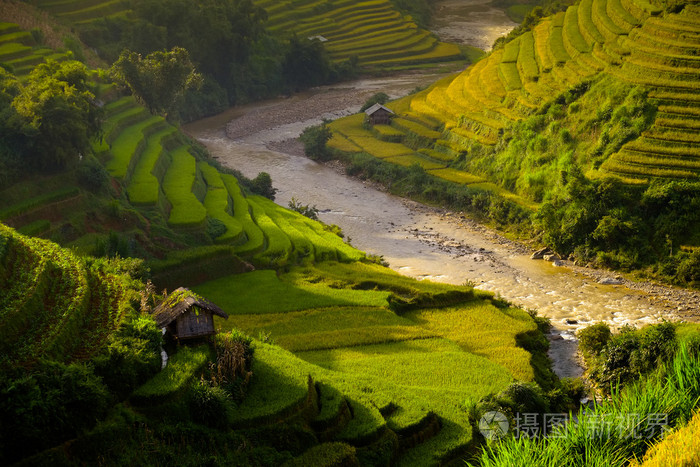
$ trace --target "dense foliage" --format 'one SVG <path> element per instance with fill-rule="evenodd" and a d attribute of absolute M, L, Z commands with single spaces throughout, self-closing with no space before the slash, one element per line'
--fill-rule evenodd
<path fill-rule="evenodd" d="M 81 39 L 97 49 L 108 62 L 116 61 L 125 49 L 144 56 L 160 50 L 178 48 L 187 50 L 196 68 L 203 76 L 202 87 L 188 90 L 178 108 L 179 116 L 186 121 L 220 111 L 231 105 L 280 94 L 352 76 L 357 63 L 333 64 L 320 42 L 294 37 L 283 39 L 268 34 L 265 28 L 267 12 L 249 0 L 207 0 L 203 2 L 191 2 L 184 0 L 148 0 L 133 2 L 131 17 L 100 18 L 80 28 Z"/>
<path fill-rule="evenodd" d="M 195 70 L 187 50 L 180 47 L 175 47 L 169 51 L 155 51 L 145 57 L 125 49 L 111 68 L 111 74 L 117 83 L 127 87 L 140 103 L 146 106 L 152 113 L 166 116 L 176 107 L 181 96 L 189 89 L 196 89 L 200 87 L 202 78 Z"/>
<path fill-rule="evenodd" d="M 638 330 L 631 327 L 623 327 L 619 333 L 613 335 L 605 323 L 599 323 L 579 331 L 580 347 L 585 359 L 590 379 L 606 394 L 635 382 L 642 375 L 647 375 L 656 370 L 659 366 L 672 360 L 678 348 L 677 325 L 669 322 L 646 327 Z M 689 345 L 691 350 L 696 349 L 699 341 L 691 339 Z"/>
<path fill-rule="evenodd" d="M 61 169 L 91 153 L 92 139 L 101 133 L 101 112 L 96 102 L 95 87 L 85 66 L 77 61 L 49 61 L 36 66 L 23 83 L 5 69 L 0 68 L 0 138 L 0 181 L 8 182 L 26 170 L 50 170 Z"/>

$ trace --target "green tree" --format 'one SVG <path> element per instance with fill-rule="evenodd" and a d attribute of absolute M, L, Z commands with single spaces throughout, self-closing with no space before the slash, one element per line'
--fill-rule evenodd
<path fill-rule="evenodd" d="M 294 35 L 289 42 L 289 46 L 282 63 L 282 68 L 286 83 L 291 91 L 297 91 L 307 87 L 320 85 L 328 81 L 332 68 L 330 60 L 323 44 L 318 40 L 300 39 Z"/>
<path fill-rule="evenodd" d="M 273 187 L 272 182 L 270 175 L 266 172 L 260 172 L 251 182 L 251 189 L 254 193 L 265 197 L 274 201 L 277 189 Z"/>
<path fill-rule="evenodd" d="M 110 73 L 115 80 L 129 89 L 139 102 L 148 107 L 151 113 L 167 116 L 187 89 L 200 87 L 202 80 L 201 74 L 197 73 L 187 50 L 181 47 L 175 47 L 169 51 L 156 51 L 144 57 L 138 53 L 128 50 L 124 50 L 117 61 L 113 64 Z"/>
<path fill-rule="evenodd" d="M 390 98 L 385 92 L 380 92 L 375 94 L 365 101 L 363 105 L 360 110 L 360 112 L 363 112 L 372 106 L 378 103 L 380 104 L 384 104 L 388 102 Z"/>
<path fill-rule="evenodd" d="M 329 159 L 330 155 L 327 146 L 327 142 L 332 138 L 332 132 L 325 120 L 321 125 L 319 125 L 308 127 L 303 131 L 299 138 L 304 145 L 304 151 L 306 155 L 312 159 L 321 161 Z"/>
<path fill-rule="evenodd" d="M 94 85 L 91 81 L 86 66 L 76 61 L 57 62 L 50 60 L 37 66 L 30 74 L 26 82 L 12 102 L 12 106 L 17 115 L 17 130 L 24 138 L 24 148 L 25 160 L 29 165 L 52 169 L 65 167 L 69 163 L 91 152 L 91 140 L 101 132 L 101 110 L 95 103 Z"/>

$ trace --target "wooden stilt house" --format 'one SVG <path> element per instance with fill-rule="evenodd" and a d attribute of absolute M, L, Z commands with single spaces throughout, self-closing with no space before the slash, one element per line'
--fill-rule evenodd
<path fill-rule="evenodd" d="M 387 125 L 391 123 L 391 118 L 395 113 L 383 105 L 376 103 L 364 111 L 371 125 L 382 124 L 387 124 Z"/>
<path fill-rule="evenodd" d="M 228 315 L 216 305 L 185 288 L 180 287 L 167 296 L 152 312 L 158 328 L 164 328 L 172 335 L 179 340 L 207 337 L 216 333 L 213 319 L 214 315 L 227 319 Z"/>

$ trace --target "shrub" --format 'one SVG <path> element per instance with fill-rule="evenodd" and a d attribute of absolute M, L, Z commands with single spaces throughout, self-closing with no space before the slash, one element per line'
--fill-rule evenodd
<path fill-rule="evenodd" d="M 319 211 L 315 205 L 313 207 L 309 207 L 309 205 L 302 205 L 299 201 L 292 197 L 288 204 L 289 208 L 313 220 L 318 220 L 318 213 Z"/>
<path fill-rule="evenodd" d="M 265 197 L 269 199 L 274 201 L 275 196 L 277 189 L 272 186 L 272 180 L 269 174 L 265 172 L 260 172 L 251 182 L 251 189 L 254 193 Z"/>
<path fill-rule="evenodd" d="M 250 381 L 252 374 L 251 370 L 253 351 L 251 346 L 252 338 L 233 329 L 230 333 L 217 335 L 215 339 L 216 361 L 209 365 L 211 382 L 213 386 L 220 387 L 224 390 L 236 401 L 243 400 L 247 386 Z"/>
<path fill-rule="evenodd" d="M 73 364 L 67 365 L 55 362 L 43 362 L 29 374 L 0 375 L 0 445 L 13 447 L 0 452 L 0 463 L 4 464 L 9 463 L 34 452 L 49 448 L 90 428 L 106 413 L 111 398 L 106 388 L 88 366 L 81 364 Z"/>
<path fill-rule="evenodd" d="M 190 415 L 195 422 L 216 428 L 222 428 L 226 426 L 228 420 L 229 400 L 229 396 L 222 388 L 215 386 L 204 380 L 200 379 L 199 381 L 195 382 L 190 386 L 187 399 Z"/>
<path fill-rule="evenodd" d="M 312 126 L 305 129 L 302 133 L 299 138 L 304 145 L 304 149 L 305 155 L 314 160 L 320 161 L 324 161 L 329 159 L 331 155 L 327 147 L 327 142 L 333 137 L 332 132 L 325 121 L 320 125 Z"/>
<path fill-rule="evenodd" d="M 375 94 L 366 100 L 362 107 L 361 106 L 360 112 L 363 112 L 372 106 L 378 103 L 380 104 L 384 104 L 389 101 L 389 97 L 385 92 L 380 92 Z"/>
<path fill-rule="evenodd" d="M 619 334 L 610 337 L 598 357 L 592 361 L 590 375 L 592 380 L 601 386 L 602 390 L 606 392 L 617 386 L 624 386 L 634 381 L 641 375 L 646 375 L 663 363 L 670 360 L 676 352 L 677 346 L 676 332 L 674 324 L 668 321 L 639 330 L 625 326 Z M 603 336 L 606 331 L 600 331 Z"/>
<path fill-rule="evenodd" d="M 221 220 L 211 217 L 207 217 L 207 232 L 209 236 L 213 239 L 215 239 L 221 236 L 226 233 L 227 229 L 226 225 Z"/>
<path fill-rule="evenodd" d="M 598 356 L 610 340 L 611 336 L 611 332 L 607 323 L 600 322 L 580 330 L 577 334 L 579 341 L 579 348 L 587 360 Z"/>
<path fill-rule="evenodd" d="M 161 366 L 161 358 L 159 353 L 153 350 L 147 340 L 130 337 L 113 337 L 105 351 L 93 359 L 96 374 L 100 376 L 109 389 L 116 394 L 119 399 L 123 399 L 135 388 L 157 372 Z"/>

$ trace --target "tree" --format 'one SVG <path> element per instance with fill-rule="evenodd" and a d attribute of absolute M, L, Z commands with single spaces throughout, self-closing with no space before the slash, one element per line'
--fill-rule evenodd
<path fill-rule="evenodd" d="M 75 61 L 58 62 L 50 60 L 37 66 L 30 74 L 26 83 L 12 101 L 12 106 L 17 115 L 17 130 L 24 138 L 25 158 L 29 165 L 52 169 L 65 167 L 69 163 L 91 152 L 91 140 L 101 132 L 101 110 L 95 103 L 94 85 L 90 80 L 87 68 L 82 63 Z"/>
<path fill-rule="evenodd" d="M 321 161 L 329 159 L 329 152 L 327 146 L 327 142 L 332 138 L 332 132 L 325 120 L 321 125 L 319 125 L 308 127 L 303 131 L 299 138 L 304 145 L 304 151 L 306 155 L 312 159 Z"/>
<path fill-rule="evenodd" d="M 187 50 L 181 47 L 174 47 L 169 51 L 156 51 L 144 57 L 137 53 L 125 49 L 109 71 L 115 81 L 129 88 L 133 95 L 154 114 L 160 114 L 167 117 L 169 113 L 176 105 L 179 98 L 184 94 L 186 90 L 199 87 L 202 81 L 201 75 L 197 73 Z"/>
<path fill-rule="evenodd" d="M 363 105 L 360 110 L 360 112 L 363 112 L 374 105 L 378 103 L 382 105 L 389 101 L 390 97 L 384 92 L 380 92 L 375 94 L 365 101 Z"/>
<path fill-rule="evenodd" d="M 274 201 L 277 189 L 273 187 L 272 182 L 270 175 L 266 172 L 260 172 L 251 182 L 251 189 L 254 193 L 265 197 Z"/>
<path fill-rule="evenodd" d="M 300 39 L 295 36 L 289 40 L 289 46 L 282 63 L 282 68 L 285 79 L 291 91 L 297 91 L 304 88 L 324 84 L 328 80 L 332 67 L 330 60 L 323 44 L 318 40 Z"/>

